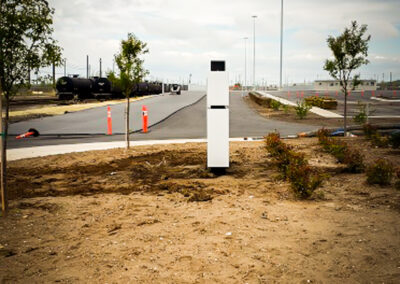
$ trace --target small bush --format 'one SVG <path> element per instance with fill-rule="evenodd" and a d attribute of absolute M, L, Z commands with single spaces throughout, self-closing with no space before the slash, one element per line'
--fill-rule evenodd
<path fill-rule="evenodd" d="M 271 108 L 273 108 L 275 110 L 279 110 L 280 106 L 281 108 L 281 103 L 279 101 L 273 100 L 272 100 L 270 104 Z"/>
<path fill-rule="evenodd" d="M 367 181 L 369 184 L 388 185 L 390 184 L 393 177 L 394 171 L 393 165 L 390 162 L 383 159 L 379 159 L 373 164 L 368 167 L 366 171 L 367 177 Z"/>
<path fill-rule="evenodd" d="M 370 138 L 371 142 L 372 145 L 381 148 L 385 148 L 389 146 L 389 139 L 387 137 L 383 137 L 382 135 L 377 132 L 373 134 L 372 134 Z"/>
<path fill-rule="evenodd" d="M 363 127 L 364 134 L 368 140 L 369 139 L 373 136 L 371 135 L 373 135 L 377 133 L 377 129 L 373 126 L 370 124 L 364 124 Z"/>
<path fill-rule="evenodd" d="M 306 198 L 310 197 L 317 187 L 321 185 L 323 177 L 310 167 L 303 153 L 296 152 L 289 146 L 280 140 L 279 134 L 275 133 L 270 133 L 265 138 L 266 147 L 270 154 L 276 162 L 278 168 L 282 174 L 283 177 L 291 182 L 291 186 L 297 195 L 302 198 Z"/>
<path fill-rule="evenodd" d="M 358 102 L 358 108 L 359 108 L 358 112 L 354 117 L 353 119 L 355 123 L 361 124 L 365 124 L 366 120 L 367 122 L 368 114 L 366 108 L 366 104 L 364 104 L 360 102 Z"/>
<path fill-rule="evenodd" d="M 282 104 L 282 108 L 285 114 L 289 113 L 290 107 L 288 105 Z"/>
<path fill-rule="evenodd" d="M 313 96 L 312 96 L 304 99 L 307 104 L 311 106 L 314 106 L 319 107 L 325 109 L 336 109 L 337 107 L 337 100 L 333 98 L 326 97 L 324 98 Z"/>
<path fill-rule="evenodd" d="M 389 141 L 393 148 L 398 149 L 396 148 L 400 148 L 400 130 L 397 130 L 392 133 L 391 133 Z"/>
<path fill-rule="evenodd" d="M 365 167 L 363 162 L 363 158 L 362 154 L 358 151 L 354 149 L 349 149 L 347 148 L 345 152 L 345 156 L 343 160 L 343 163 L 347 165 L 347 170 L 352 173 L 360 173 L 364 171 Z"/>
<path fill-rule="evenodd" d="M 318 187 L 322 184 L 323 180 L 322 176 L 310 167 L 307 162 L 307 164 L 296 165 L 294 164 L 290 164 L 287 172 L 288 178 L 291 183 L 292 188 L 299 197 L 304 198 L 309 198 Z"/>
<path fill-rule="evenodd" d="M 311 108 L 311 106 L 306 103 L 303 100 L 302 102 L 298 102 L 296 108 L 295 106 L 296 114 L 299 118 L 300 119 L 304 119 L 307 115 L 309 111 Z"/>
<path fill-rule="evenodd" d="M 400 168 L 399 166 L 396 170 L 396 176 L 398 180 L 395 182 L 395 188 L 398 190 L 400 190 Z"/>
<path fill-rule="evenodd" d="M 356 173 L 363 172 L 365 167 L 364 168 L 363 158 L 362 154 L 358 150 L 350 149 L 346 143 L 339 140 L 328 137 L 329 133 L 326 129 L 321 129 L 317 132 L 317 136 L 319 140 L 320 145 L 322 146 L 324 150 L 332 155 L 336 158 L 339 163 L 347 164 L 347 169 L 349 172 Z"/>

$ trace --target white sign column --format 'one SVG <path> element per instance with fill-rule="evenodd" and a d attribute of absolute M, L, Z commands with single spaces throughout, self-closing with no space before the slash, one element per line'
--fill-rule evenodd
<path fill-rule="evenodd" d="M 207 166 L 212 169 L 224 169 L 229 167 L 229 80 L 227 72 L 225 70 L 225 61 L 211 61 L 211 69 L 208 76 L 207 87 L 207 162 Z"/>

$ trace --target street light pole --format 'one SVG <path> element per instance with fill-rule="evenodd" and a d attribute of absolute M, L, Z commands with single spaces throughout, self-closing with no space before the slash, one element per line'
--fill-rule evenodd
<path fill-rule="evenodd" d="M 67 60 L 65 57 L 64 62 L 64 76 L 66 76 L 66 68 Z"/>
<path fill-rule="evenodd" d="M 243 40 L 244 38 L 245 48 L 245 57 L 244 74 L 244 85 L 242 89 L 246 88 L 247 84 L 247 41 L 248 37 L 244 37 Z"/>
<path fill-rule="evenodd" d="M 283 0 L 281 0 L 281 17 L 280 36 L 280 89 L 282 89 L 282 67 L 283 49 Z"/>
<path fill-rule="evenodd" d="M 254 15 L 252 16 L 253 20 L 253 88 L 255 91 L 255 21 L 257 17 L 258 16 Z"/>

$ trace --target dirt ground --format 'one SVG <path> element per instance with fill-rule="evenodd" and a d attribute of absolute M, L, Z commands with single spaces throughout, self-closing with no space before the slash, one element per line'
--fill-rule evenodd
<path fill-rule="evenodd" d="M 310 125 L 314 125 L 320 127 L 343 127 L 343 119 L 331 118 L 325 118 L 310 112 L 307 115 L 304 119 L 299 119 L 296 114 L 294 108 L 289 108 L 287 112 L 281 109 L 279 110 L 273 110 L 273 109 L 258 105 L 257 103 L 252 100 L 247 95 L 244 99 L 249 106 L 261 115 L 269 119 L 277 120 L 281 121 L 292 122 Z M 396 123 L 400 123 L 400 118 L 369 118 L 369 123 L 376 124 Z M 352 118 L 348 118 L 347 122 L 349 126 L 356 125 Z"/>
<path fill-rule="evenodd" d="M 0 218 L 0 283 L 42 283 L 46 282 L 77 283 L 344 283 L 400 283 L 400 192 L 392 186 L 384 187 L 366 185 L 366 174 L 349 174 L 330 156 L 321 151 L 316 139 L 284 140 L 306 154 L 311 164 L 330 176 L 312 200 L 297 200 L 287 182 L 281 181 L 261 142 L 231 142 L 231 166 L 225 175 L 216 176 L 206 170 L 206 144 L 164 145 L 136 147 L 127 152 L 122 149 L 69 154 L 22 160 L 9 163 L 11 210 L 8 218 Z M 352 146 L 362 150 L 368 163 L 383 156 L 400 166 L 400 150 L 371 148 L 362 138 L 349 138 Z"/>

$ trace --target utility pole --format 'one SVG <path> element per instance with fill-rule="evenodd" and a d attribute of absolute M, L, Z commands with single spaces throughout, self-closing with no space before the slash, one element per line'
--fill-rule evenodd
<path fill-rule="evenodd" d="M 89 78 L 89 55 L 87 55 L 87 78 Z"/>
<path fill-rule="evenodd" d="M 0 151 L 1 159 L 0 176 L 1 198 L 2 216 L 5 217 L 8 211 L 8 203 L 7 188 L 7 184 L 5 179 L 6 173 L 6 167 L 2 165 L 6 165 L 6 152 L 4 147 L 4 143 L 6 138 L 3 134 L 4 129 L 3 124 L 2 107 L 2 103 L 3 93 L 0 85 L 0 140 Z"/>
<path fill-rule="evenodd" d="M 255 91 L 255 21 L 257 17 L 258 16 L 254 15 L 252 16 L 253 20 L 253 88 Z"/>
<path fill-rule="evenodd" d="M 66 75 L 66 59 L 64 59 L 64 78 Z"/>
<path fill-rule="evenodd" d="M 281 0 L 281 16 L 280 37 L 280 89 L 282 89 L 282 68 L 283 50 L 283 0 Z"/>
<path fill-rule="evenodd" d="M 53 84 L 54 87 L 55 85 L 55 64 L 53 61 L 52 70 Z"/>
<path fill-rule="evenodd" d="M 244 74 L 244 87 L 246 90 L 247 82 L 247 41 L 248 37 L 244 37 L 243 40 L 244 38 L 245 48 L 245 57 Z"/>
<path fill-rule="evenodd" d="M 100 67 L 99 65 L 100 68 L 99 75 L 100 79 L 102 76 L 102 60 L 100 57 L 99 63 Z"/>
<path fill-rule="evenodd" d="M 392 72 L 390 72 L 390 83 L 392 83 Z"/>

